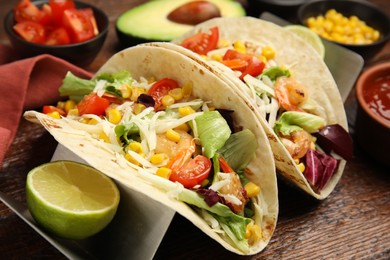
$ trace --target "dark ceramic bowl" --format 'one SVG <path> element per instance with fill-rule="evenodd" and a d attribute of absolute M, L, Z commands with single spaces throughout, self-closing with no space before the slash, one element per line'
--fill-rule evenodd
<path fill-rule="evenodd" d="M 387 110 L 387 119 L 383 116 L 380 115 L 370 108 L 370 98 L 375 84 L 387 82 L 387 97 L 379 100 L 390 109 L 390 102 L 389 98 L 390 92 L 390 61 L 387 62 L 379 63 L 368 68 L 362 72 L 356 84 L 356 95 L 358 102 L 358 107 L 355 132 L 357 142 L 365 152 L 378 161 L 385 165 L 390 166 L 390 154 L 389 150 L 390 144 L 390 110 Z M 382 84 L 382 92 L 386 89 Z"/>
<path fill-rule="evenodd" d="M 381 10 L 378 6 L 363 0 L 315 0 L 303 4 L 298 10 L 298 19 L 301 24 L 306 25 L 307 18 L 315 16 L 323 15 L 330 9 L 334 9 L 347 17 L 354 15 L 367 24 L 380 32 L 381 36 L 379 40 L 371 44 L 356 45 L 354 44 L 344 44 L 333 41 L 335 43 L 345 47 L 361 55 L 366 60 L 371 58 L 382 49 L 390 38 L 390 19 L 388 15 Z"/>
<path fill-rule="evenodd" d="M 95 37 L 87 41 L 75 44 L 61 45 L 55 46 L 51 45 L 37 44 L 26 41 L 16 34 L 12 27 L 15 23 L 13 10 L 9 11 L 4 20 L 4 27 L 8 37 L 14 49 L 20 56 L 24 58 L 36 56 L 42 54 L 49 54 L 61 58 L 79 66 L 87 66 L 93 61 L 99 52 L 103 45 L 108 32 L 109 20 L 105 13 L 101 10 L 91 5 L 75 1 L 76 8 L 90 8 L 93 10 L 97 25 L 100 33 Z M 34 5 L 41 6 L 49 1 L 47 0 L 45 1 L 34 1 Z"/>
<path fill-rule="evenodd" d="M 299 7 L 310 0 L 247 0 L 248 6 L 247 10 L 248 14 L 255 17 L 259 17 L 263 12 L 269 12 L 273 14 L 290 22 L 295 23 L 297 22 L 297 17 L 296 13 L 297 13 Z"/>

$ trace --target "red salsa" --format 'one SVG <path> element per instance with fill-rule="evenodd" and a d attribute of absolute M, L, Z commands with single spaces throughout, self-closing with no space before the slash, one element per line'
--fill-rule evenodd
<path fill-rule="evenodd" d="M 375 80 L 371 86 L 364 91 L 364 98 L 367 103 L 372 111 L 376 114 L 380 116 L 390 123 L 390 75 L 386 75 L 388 76 L 381 77 Z"/>

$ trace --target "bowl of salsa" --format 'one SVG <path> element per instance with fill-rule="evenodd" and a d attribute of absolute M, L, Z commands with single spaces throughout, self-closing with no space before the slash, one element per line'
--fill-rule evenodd
<path fill-rule="evenodd" d="M 358 102 L 358 109 L 356 121 L 356 128 L 355 132 L 358 145 L 374 159 L 386 165 L 390 166 L 390 155 L 389 151 L 390 143 L 390 62 L 384 62 L 372 66 L 364 70 L 358 79 L 356 86 L 356 95 Z"/>

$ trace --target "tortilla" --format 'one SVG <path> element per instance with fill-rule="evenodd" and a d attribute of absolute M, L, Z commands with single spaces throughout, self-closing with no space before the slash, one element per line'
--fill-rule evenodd
<path fill-rule="evenodd" d="M 217 26 L 219 30 L 219 38 L 232 42 L 239 40 L 254 49 L 270 46 L 277 52 L 273 60 L 277 65 L 287 67 L 292 73 L 295 79 L 305 85 L 310 95 L 310 99 L 317 103 L 319 115 L 326 120 L 326 125 L 339 124 L 348 132 L 347 119 L 340 94 L 336 84 L 329 70 L 323 60 L 314 49 L 295 34 L 275 24 L 259 19 L 248 17 L 238 18 L 216 18 L 197 25 L 194 29 L 173 41 L 173 43 L 180 44 L 183 40 L 200 31 L 208 33 L 210 28 Z M 277 171 L 282 177 L 310 195 L 318 199 L 324 199 L 332 192 L 342 175 L 346 162 L 343 158 L 340 162 L 336 171 L 326 185 L 320 191 L 313 189 L 303 174 L 298 168 L 290 154 L 260 112 L 262 108 L 257 106 L 249 89 L 234 73 L 231 69 L 217 62 L 211 62 L 184 48 L 165 43 L 158 43 L 157 45 L 172 49 L 185 54 L 223 79 L 246 103 L 253 110 L 264 129 L 273 151 Z"/>
<path fill-rule="evenodd" d="M 143 168 L 126 161 L 120 153 L 104 142 L 94 137 L 85 130 L 75 128 L 72 124 L 72 120 L 56 119 L 35 111 L 26 111 L 24 117 L 30 121 L 42 124 L 53 136 L 60 143 L 72 151 L 92 166 L 124 185 L 151 198 L 176 211 L 228 250 L 241 255 L 250 255 L 255 254 L 263 250 L 269 242 L 276 226 L 278 210 L 277 186 L 275 168 L 271 148 L 266 140 L 266 136 L 254 114 L 241 98 L 217 76 L 189 58 L 179 53 L 167 49 L 148 46 L 136 46 L 124 50 L 116 54 L 106 62 L 96 74 L 119 72 L 125 70 L 131 72 L 132 78 L 138 80 L 142 77 L 159 79 L 164 78 L 170 78 L 175 80 L 181 85 L 189 81 L 193 81 L 193 94 L 198 98 L 211 101 L 216 108 L 234 110 L 233 116 L 236 126 L 243 129 L 248 129 L 256 135 L 257 147 L 254 159 L 250 161 L 247 167 L 250 171 L 247 177 L 261 188 L 261 192 L 254 199 L 255 211 L 254 222 L 261 228 L 262 236 L 260 240 L 249 246 L 249 250 L 245 252 L 239 250 L 221 230 L 213 229 L 199 212 L 198 207 L 191 206 L 175 198 L 182 196 L 182 186 L 152 174 L 147 173 Z M 165 183 L 160 187 L 159 183 Z M 166 187 L 170 187 L 168 192 Z"/>

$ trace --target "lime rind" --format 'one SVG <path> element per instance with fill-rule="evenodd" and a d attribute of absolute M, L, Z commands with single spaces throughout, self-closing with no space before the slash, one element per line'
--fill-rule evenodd
<path fill-rule="evenodd" d="M 74 239 L 83 239 L 93 235 L 99 232 L 109 224 L 115 216 L 119 203 L 119 191 L 113 181 L 106 176 L 95 169 L 86 165 L 68 161 L 58 161 L 45 164 L 37 167 L 30 171 L 27 177 L 26 188 L 27 205 L 31 214 L 38 224 L 51 233 L 63 238 Z M 110 206 L 105 207 L 100 210 L 90 210 L 86 211 L 77 209 L 73 210 L 65 209 L 46 200 L 34 187 L 34 175 L 39 174 L 39 171 L 47 171 L 51 169 L 46 166 L 55 167 L 60 167 L 65 165 L 72 165 L 72 167 L 80 168 L 85 171 L 90 171 L 98 178 L 102 178 L 104 185 L 113 190 L 111 191 L 113 198 Z M 41 178 L 42 176 L 37 177 Z"/>
<path fill-rule="evenodd" d="M 306 27 L 302 25 L 286 25 L 284 28 L 294 33 L 300 37 L 306 42 L 314 48 L 321 57 L 323 60 L 325 56 L 325 48 L 323 43 L 319 35 L 307 27 Z"/>

